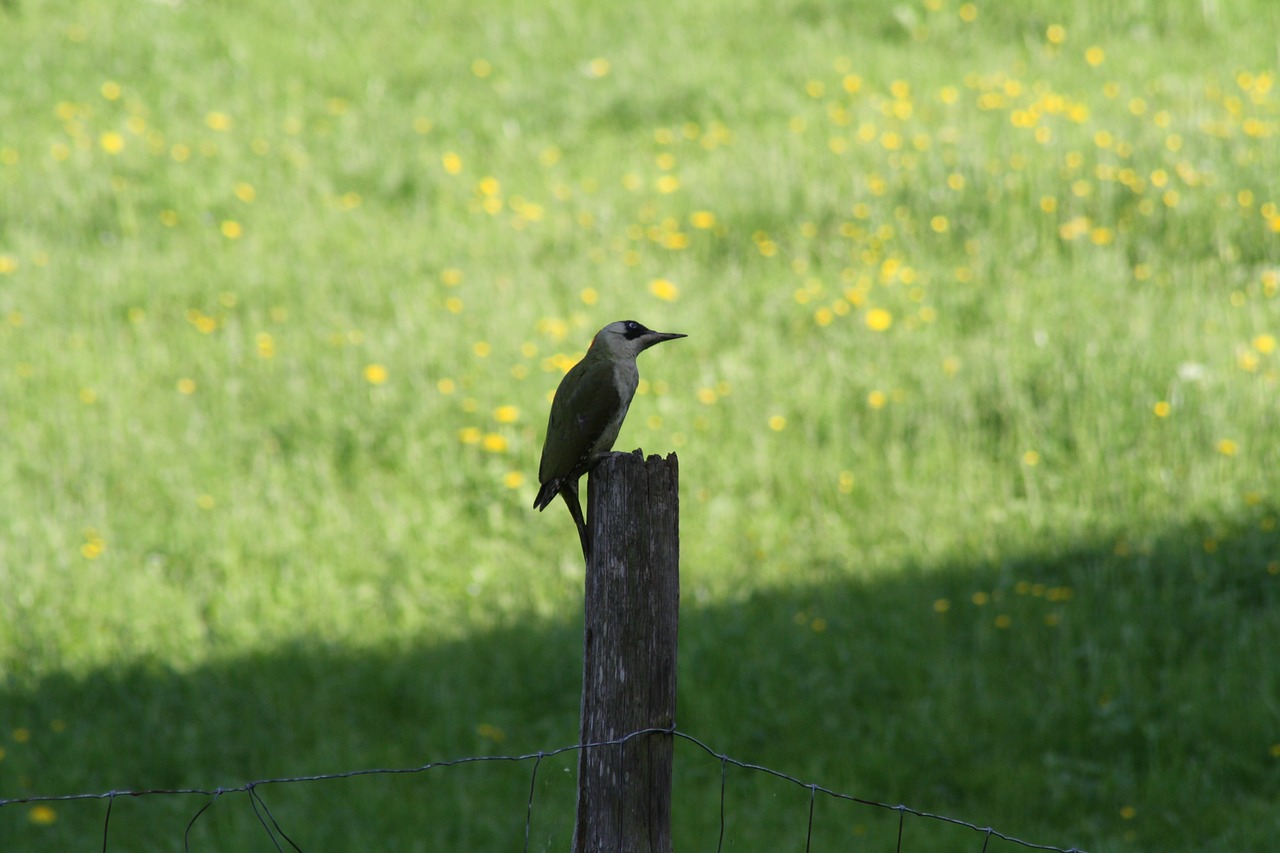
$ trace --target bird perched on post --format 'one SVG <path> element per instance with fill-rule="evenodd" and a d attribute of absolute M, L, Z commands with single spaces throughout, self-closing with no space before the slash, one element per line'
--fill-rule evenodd
<path fill-rule="evenodd" d="M 589 555 L 589 539 L 578 496 L 579 480 L 612 448 L 640 380 L 635 359 L 641 351 L 661 342 L 685 337 L 685 334 L 656 332 L 633 320 L 611 322 L 597 333 L 584 357 L 566 373 L 554 395 L 539 469 L 540 488 L 533 505 L 541 512 L 559 494 L 563 496 L 578 529 L 585 558 Z"/>

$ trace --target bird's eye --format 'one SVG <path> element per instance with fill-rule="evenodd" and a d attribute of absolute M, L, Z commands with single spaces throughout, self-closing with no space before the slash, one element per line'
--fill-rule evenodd
<path fill-rule="evenodd" d="M 634 321 L 629 321 L 625 324 L 628 331 L 635 331 L 638 327 L 638 323 Z"/>

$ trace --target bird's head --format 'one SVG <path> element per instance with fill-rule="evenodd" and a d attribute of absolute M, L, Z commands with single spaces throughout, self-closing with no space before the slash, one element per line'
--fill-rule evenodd
<path fill-rule="evenodd" d="M 665 333 L 652 330 L 633 320 L 620 320 L 609 324 L 599 331 L 594 338 L 591 345 L 592 350 L 602 349 L 603 353 L 615 359 L 634 358 L 642 351 L 660 342 L 686 337 L 680 333 Z"/>

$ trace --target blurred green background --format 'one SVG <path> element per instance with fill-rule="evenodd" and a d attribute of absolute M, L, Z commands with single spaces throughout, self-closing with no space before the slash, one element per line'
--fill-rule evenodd
<path fill-rule="evenodd" d="M 843 792 L 960 818 L 1040 843 L 1102 851 L 1264 850 L 1280 832 L 1280 453 L 1275 442 L 1280 323 L 1280 8 L 1268 0 L 1023 2 L 756 0 L 640 4 L 473 2 L 6 2 L 0 17 L 0 799 L 138 788 L 235 786 L 252 779 L 547 750 L 576 741 L 581 659 L 581 557 L 568 513 L 530 509 L 549 394 L 601 325 L 625 317 L 690 337 L 641 357 L 642 384 L 616 449 L 680 454 L 683 540 L 679 727 L 719 750 Z M 487 763 L 423 773 L 261 789 L 284 831 L 305 850 L 496 850 L 523 846 L 531 766 Z M 802 849 L 809 793 L 773 779 L 729 773 L 724 845 L 743 850 Z M 0 849 L 92 849 L 103 835 L 104 802 L 0 806 Z M 682 744 L 677 750 L 676 849 L 718 849 L 721 764 Z M 151 797 L 113 804 L 109 850 L 174 850 L 202 798 Z M 897 815 L 820 799 L 811 849 L 893 849 Z M 573 758 L 540 767 L 529 850 L 567 850 L 572 830 Z M 196 849 L 273 849 L 246 796 L 222 798 L 190 830 Z M 902 845 L 914 853 L 978 846 L 972 831 L 910 819 Z"/>

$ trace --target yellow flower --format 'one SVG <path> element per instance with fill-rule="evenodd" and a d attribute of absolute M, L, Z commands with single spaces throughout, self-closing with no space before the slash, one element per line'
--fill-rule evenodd
<path fill-rule="evenodd" d="M 787 424 L 787 419 L 781 415 L 775 415 L 769 418 L 768 424 L 769 428 L 774 431 L 781 431 L 785 429 Z"/>
<path fill-rule="evenodd" d="M 241 225 L 234 220 L 224 220 L 220 226 L 221 233 L 228 239 L 234 240 L 242 236 L 243 230 Z"/>
<path fill-rule="evenodd" d="M 205 314 L 197 309 L 192 308 L 187 311 L 186 318 L 197 330 L 203 334 L 210 334 L 217 329 L 217 320 L 215 317 Z"/>
<path fill-rule="evenodd" d="M 886 330 L 891 326 L 893 321 L 892 315 L 888 310 L 877 308 L 869 311 L 864 319 L 867 327 L 875 331 L 882 331 Z"/>
<path fill-rule="evenodd" d="M 105 541 L 96 530 L 89 528 L 85 530 L 85 541 L 81 546 L 80 551 L 83 557 L 90 560 L 96 559 L 105 551 L 106 545 Z M 14 739 L 19 742 L 24 742 L 29 736 L 29 732 L 23 728 L 14 731 Z"/>
<path fill-rule="evenodd" d="M 482 440 L 482 446 L 487 451 L 495 453 L 500 453 L 505 452 L 508 448 L 508 443 L 506 438 L 500 434 L 496 433 L 486 433 Z"/>
<path fill-rule="evenodd" d="M 598 79 L 606 76 L 609 72 L 611 67 L 609 61 L 602 57 L 595 57 L 588 64 L 588 72 L 590 76 Z"/>
<path fill-rule="evenodd" d="M 1255 337 L 1252 342 L 1254 349 L 1263 354 L 1268 354 L 1274 351 L 1276 347 L 1276 338 L 1269 334 L 1262 334 Z"/>
<path fill-rule="evenodd" d="M 513 490 L 521 488 L 524 484 L 525 480 L 525 476 L 522 472 L 516 471 L 508 471 L 503 478 L 503 482 L 506 487 Z"/>
<path fill-rule="evenodd" d="M 442 166 L 446 172 L 451 175 L 455 175 L 461 172 L 463 168 L 463 163 L 461 157 L 454 152 L 450 151 L 442 154 Z"/>
<path fill-rule="evenodd" d="M 45 804 L 41 803 L 32 806 L 28 814 L 28 818 L 31 823 L 38 825 L 45 826 L 53 824 L 56 820 L 56 813 L 53 808 Z"/>
<path fill-rule="evenodd" d="M 1101 47 L 1095 46 L 1091 46 L 1085 53 L 1085 59 L 1088 64 L 1093 67 L 1100 66 L 1105 60 L 1105 52 Z"/>
<path fill-rule="evenodd" d="M 1059 24 L 1051 24 L 1046 31 L 1046 38 L 1051 44 L 1058 45 L 1062 44 L 1066 38 L 1066 28 Z"/>
<path fill-rule="evenodd" d="M 216 131 L 224 132 L 228 130 L 232 127 L 233 122 L 230 116 L 224 113 L 216 111 L 210 111 L 205 118 L 205 122 L 208 127 Z"/>
<path fill-rule="evenodd" d="M 99 139 L 100 145 L 108 154 L 115 155 L 119 154 L 124 148 L 124 138 L 119 132 L 110 131 L 102 134 Z"/>
<path fill-rule="evenodd" d="M 1027 450 L 1023 455 L 1022 460 L 1026 466 L 1032 467 L 1038 464 L 1041 458 L 1039 453 L 1034 450 Z"/>
<path fill-rule="evenodd" d="M 870 392 L 867 396 L 867 403 L 873 409 L 881 409 L 888 403 L 888 396 L 882 391 L 877 389 Z"/>
<path fill-rule="evenodd" d="M 716 223 L 716 219 L 715 214 L 709 211 L 701 210 L 703 211 L 695 211 L 690 217 L 690 223 L 696 228 L 702 230 L 707 230 L 713 228 Z"/>
<path fill-rule="evenodd" d="M 494 409 L 494 419 L 500 423 L 513 423 L 519 419 L 519 410 L 517 406 L 513 405 L 504 405 Z"/>
<path fill-rule="evenodd" d="M 458 438 L 464 444 L 479 444 L 482 438 L 482 432 L 476 427 L 464 427 L 458 431 Z"/>
<path fill-rule="evenodd" d="M 679 294 L 677 286 L 670 281 L 664 278 L 658 278 L 650 282 L 649 287 L 650 292 L 656 297 L 664 301 L 673 302 L 678 298 Z"/>
<path fill-rule="evenodd" d="M 237 182 L 234 188 L 234 193 L 238 199 L 246 203 L 252 203 L 256 197 L 256 191 L 253 186 L 246 182 Z"/>
<path fill-rule="evenodd" d="M 371 363 L 365 367 L 363 373 L 364 377 L 370 384 L 377 385 L 384 384 L 388 379 L 388 372 L 385 366 L 377 363 Z"/>
<path fill-rule="evenodd" d="M 1167 401 L 1161 400 L 1154 404 L 1153 411 L 1156 417 L 1161 418 L 1167 417 L 1171 411 L 1171 406 Z"/>
<path fill-rule="evenodd" d="M 1217 442 L 1216 448 L 1222 455 L 1230 457 L 1235 456 L 1239 451 L 1239 446 L 1236 441 L 1229 439 L 1222 439 Z"/>
<path fill-rule="evenodd" d="M 179 393 L 190 396 L 195 393 L 197 386 L 195 381 L 189 378 L 183 378 L 178 381 L 176 386 Z"/>

